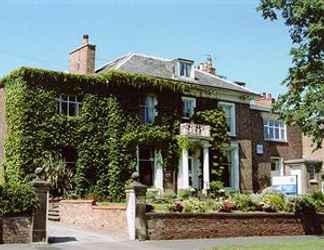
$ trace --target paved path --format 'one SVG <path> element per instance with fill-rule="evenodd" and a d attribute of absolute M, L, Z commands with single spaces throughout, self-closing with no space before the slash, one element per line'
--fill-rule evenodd
<path fill-rule="evenodd" d="M 80 250 L 106 250 L 110 249 L 115 250 L 138 250 L 142 249 L 147 250 L 169 250 L 173 249 L 180 250 L 195 250 L 204 249 L 216 246 L 233 245 L 244 245 L 260 243 L 264 244 L 289 240 L 308 240 L 317 239 L 320 237 L 312 236 L 276 237 L 255 237 L 211 239 L 203 240 L 189 240 L 155 241 L 146 241 L 142 242 L 121 240 L 120 238 L 102 233 L 85 231 L 86 230 L 81 230 L 75 227 L 63 225 L 58 223 L 50 223 L 49 228 L 49 233 L 51 244 L 40 244 L 18 245 L 0 245 L 0 250 Z"/>

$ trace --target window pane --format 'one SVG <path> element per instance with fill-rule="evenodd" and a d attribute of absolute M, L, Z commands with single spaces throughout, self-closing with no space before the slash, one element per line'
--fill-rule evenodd
<path fill-rule="evenodd" d="M 279 139 L 279 128 L 275 128 L 275 139 Z"/>
<path fill-rule="evenodd" d="M 75 103 L 71 103 L 70 101 L 69 106 L 69 114 L 67 115 L 74 116 L 76 115 L 76 104 Z"/>
<path fill-rule="evenodd" d="M 285 129 L 281 129 L 281 138 L 279 139 L 285 140 L 286 138 L 286 136 Z"/>
<path fill-rule="evenodd" d="M 67 102 L 62 102 L 61 105 L 61 113 L 65 115 L 68 115 L 68 111 Z"/>
<path fill-rule="evenodd" d="M 191 65 L 187 64 L 186 65 L 186 76 L 189 77 L 190 77 Z"/>
<path fill-rule="evenodd" d="M 264 137 L 268 139 L 269 138 L 268 129 L 265 125 L 264 130 Z"/>
<path fill-rule="evenodd" d="M 269 137 L 270 139 L 274 138 L 274 133 L 273 128 L 269 128 Z"/>
<path fill-rule="evenodd" d="M 180 63 L 180 76 L 184 76 L 185 74 L 185 67 L 184 63 Z"/>
<path fill-rule="evenodd" d="M 269 120 L 268 123 L 268 125 L 272 127 L 274 125 L 272 120 Z"/>

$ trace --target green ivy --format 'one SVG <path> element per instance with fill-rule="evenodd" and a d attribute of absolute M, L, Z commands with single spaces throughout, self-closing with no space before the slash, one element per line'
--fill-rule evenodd
<path fill-rule="evenodd" d="M 33 174 L 36 168 L 42 166 L 45 152 L 56 157 L 58 161 L 63 160 L 62 152 L 65 147 L 71 147 L 77 150 L 78 154 L 74 176 L 73 190 L 83 197 L 92 191 L 101 196 L 109 196 L 116 201 L 124 197 L 124 185 L 134 168 L 135 150 L 136 145 L 149 145 L 162 151 L 165 167 L 176 169 L 178 165 L 180 147 L 189 147 L 187 140 L 178 136 L 181 119 L 181 114 L 178 108 L 181 104 L 181 94 L 192 89 L 196 91 L 205 91 L 205 89 L 193 87 L 185 83 L 175 81 L 158 79 L 137 74 L 132 74 L 121 72 L 112 72 L 96 76 L 87 76 L 35 69 L 21 68 L 2 80 L 6 90 L 6 114 L 8 130 L 5 146 L 5 174 L 7 180 L 15 182 L 25 178 Z M 221 152 L 223 145 L 227 142 L 226 124 L 224 113 L 220 110 L 199 111 L 194 118 L 198 123 L 207 124 L 212 127 L 213 147 L 216 152 Z M 158 115 L 153 124 L 143 124 L 142 119 L 131 108 L 138 105 L 133 98 L 126 98 L 126 102 L 120 97 L 126 94 L 135 97 L 142 94 L 143 90 L 148 91 L 158 92 Z M 78 95 L 83 99 L 80 116 L 73 117 L 57 114 L 55 97 L 63 93 L 69 95 Z M 222 168 L 221 159 L 213 165 L 217 171 Z"/>
<path fill-rule="evenodd" d="M 222 109 L 218 107 L 210 110 L 198 111 L 193 118 L 195 121 L 197 123 L 209 125 L 211 128 L 212 145 L 213 157 L 211 173 L 211 181 L 222 181 L 223 175 L 223 171 L 225 167 L 224 165 L 227 161 L 226 150 L 228 146 L 229 140 L 227 133 L 227 124 L 225 114 Z"/>
<path fill-rule="evenodd" d="M 191 146 L 191 144 L 189 138 L 186 136 L 180 135 L 178 136 L 177 137 L 177 144 L 178 144 L 180 149 L 184 149 L 188 150 Z"/>

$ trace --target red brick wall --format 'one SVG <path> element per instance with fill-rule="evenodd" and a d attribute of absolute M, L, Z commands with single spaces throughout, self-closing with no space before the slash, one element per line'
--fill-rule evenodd
<path fill-rule="evenodd" d="M 233 237 L 254 236 L 299 235 L 305 234 L 301 223 L 297 222 L 293 214 L 285 214 L 249 213 L 238 213 L 232 214 L 224 213 L 202 214 L 189 214 L 169 213 L 167 214 L 147 213 L 148 239 L 153 240 L 195 239 L 204 238 Z"/>
<path fill-rule="evenodd" d="M 32 226 L 31 217 L 2 217 L 4 218 L 0 218 L 0 222 L 2 222 L 2 227 L 0 227 L 0 243 L 6 244 L 11 243 L 30 243 L 32 240 Z"/>
<path fill-rule="evenodd" d="M 78 225 L 79 226 L 86 229 L 90 229 L 106 231 L 110 232 L 112 234 L 126 239 L 128 234 L 126 212 L 126 206 L 101 206 L 93 205 L 95 201 L 89 200 L 64 200 L 60 202 L 60 222 L 62 223 Z"/>

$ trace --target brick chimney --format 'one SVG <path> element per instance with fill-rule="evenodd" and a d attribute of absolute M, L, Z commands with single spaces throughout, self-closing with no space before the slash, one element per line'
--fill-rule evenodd
<path fill-rule="evenodd" d="M 71 52 L 69 54 L 69 72 L 72 73 L 87 74 L 91 74 L 95 72 L 95 54 L 96 46 L 91 44 L 89 44 L 89 38 L 88 34 L 84 34 L 83 37 L 81 46 L 75 49 Z"/>
<path fill-rule="evenodd" d="M 200 63 L 200 65 L 198 67 L 199 70 L 212 74 L 214 74 L 215 76 L 216 72 L 215 67 L 213 67 L 212 59 L 211 55 L 208 55 L 207 57 L 207 61 L 204 63 Z"/>
<path fill-rule="evenodd" d="M 273 98 L 271 93 L 269 93 L 263 92 L 261 96 L 257 96 L 255 102 L 256 105 L 259 106 L 264 107 L 271 108 L 273 103 L 274 103 L 275 99 Z"/>

